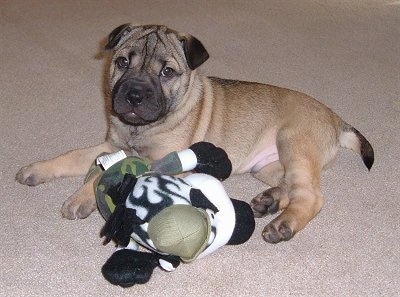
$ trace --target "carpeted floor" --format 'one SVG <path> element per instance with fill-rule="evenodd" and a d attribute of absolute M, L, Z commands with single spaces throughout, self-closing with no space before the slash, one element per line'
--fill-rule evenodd
<path fill-rule="evenodd" d="M 0 115 L 1 129 L 0 174 L 1 193 L 0 222 L 1 241 L 0 256 L 0 296 L 346 296 L 400 296 L 400 215 L 400 165 L 400 1 L 368 0 L 338 0 L 178 1 L 148 1 L 2 0 L 0 4 Z M 257 219 L 256 232 L 248 243 L 235 247 L 226 247 L 213 255 L 189 265 L 183 265 L 171 274 L 157 269 L 148 284 L 127 289 L 112 286 L 103 279 L 99 269 L 113 251 L 112 245 L 103 246 L 98 234 L 104 222 L 97 212 L 82 221 L 69 221 L 61 218 L 59 210 L 62 203 L 82 182 L 81 178 L 62 179 L 32 188 L 18 184 L 13 178 L 20 167 L 34 161 L 58 155 L 66 150 L 97 144 L 105 138 L 106 120 L 102 87 L 103 61 L 96 58 L 100 42 L 115 26 L 131 21 L 137 23 L 160 23 L 192 34 L 203 42 L 211 56 L 201 71 L 211 75 L 270 83 L 302 91 L 320 99 L 363 133 L 375 147 L 376 162 L 370 173 L 363 165 L 359 157 L 349 151 L 341 150 L 335 165 L 324 173 L 322 186 L 326 201 L 323 210 L 308 226 L 291 241 L 276 245 L 266 244 L 260 236 L 262 228 L 271 218 Z M 263 188 L 262 184 L 247 175 L 230 178 L 225 184 L 230 196 L 248 201 Z"/>

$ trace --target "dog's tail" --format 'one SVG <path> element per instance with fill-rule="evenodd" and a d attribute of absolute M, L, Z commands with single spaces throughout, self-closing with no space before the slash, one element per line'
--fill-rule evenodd
<path fill-rule="evenodd" d="M 339 140 L 340 146 L 350 149 L 362 156 L 361 157 L 366 167 L 370 170 L 374 162 L 374 151 L 371 145 L 365 137 L 356 129 L 350 125 L 345 122 L 342 127 L 342 132 L 340 135 Z"/>

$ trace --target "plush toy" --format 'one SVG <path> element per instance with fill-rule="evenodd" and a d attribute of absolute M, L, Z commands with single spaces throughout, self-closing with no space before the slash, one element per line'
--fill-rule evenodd
<path fill-rule="evenodd" d="M 146 283 L 150 278 L 154 269 L 158 266 L 167 271 L 172 271 L 182 262 L 189 263 L 210 254 L 226 244 L 240 244 L 246 242 L 253 233 L 255 225 L 253 212 L 247 203 L 229 198 L 220 181 L 229 177 L 232 167 L 230 161 L 225 151 L 207 142 L 200 142 L 181 152 L 173 152 L 162 159 L 151 163 L 148 160 L 136 157 L 126 157 L 122 151 L 116 154 L 100 156 L 97 161 L 105 169 L 96 185 L 96 198 L 99 210 L 106 221 L 101 233 L 105 238 L 105 245 L 113 239 L 119 247 L 106 262 L 102 268 L 103 275 L 110 283 L 124 287 Z M 183 178 L 173 176 L 186 171 L 195 171 Z M 147 251 L 139 251 L 139 246 L 144 247 Z"/>

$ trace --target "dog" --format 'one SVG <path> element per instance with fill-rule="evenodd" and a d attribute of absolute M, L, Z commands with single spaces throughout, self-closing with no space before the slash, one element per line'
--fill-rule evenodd
<path fill-rule="evenodd" d="M 197 68 L 209 58 L 207 51 L 197 38 L 160 25 L 135 26 L 131 24 L 124 24 L 114 29 L 110 34 L 105 48 L 110 57 L 108 84 L 112 102 L 112 109 L 107 137 L 104 143 L 89 148 L 74 150 L 53 159 L 36 162 L 19 170 L 15 178 L 22 184 L 33 186 L 61 177 L 85 175 L 96 156 L 104 152 L 110 153 L 123 149 L 129 154 L 142 156 L 153 160 L 161 158 L 170 152 L 181 150 L 196 142 L 207 141 L 226 150 L 232 162 L 234 174 L 250 173 L 270 187 L 255 197 L 250 202 L 256 218 L 281 211 L 264 229 L 262 235 L 265 241 L 273 243 L 289 240 L 318 214 L 324 202 L 320 187 L 321 172 L 334 158 L 340 147 L 348 148 L 360 154 L 366 167 L 371 170 L 374 160 L 374 152 L 371 145 L 362 134 L 323 104 L 303 93 L 271 85 L 205 76 L 199 73 Z M 94 177 L 88 181 L 64 203 L 61 209 L 62 215 L 68 219 L 86 218 L 96 207 L 93 186 Z"/>

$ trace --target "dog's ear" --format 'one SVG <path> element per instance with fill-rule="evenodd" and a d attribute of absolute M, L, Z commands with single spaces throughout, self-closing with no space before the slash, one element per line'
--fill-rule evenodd
<path fill-rule="evenodd" d="M 108 42 L 105 47 L 105 50 L 110 50 L 117 46 L 118 44 L 125 35 L 132 31 L 132 27 L 131 24 L 123 24 L 114 29 L 109 35 L 108 40 Z"/>
<path fill-rule="evenodd" d="M 201 42 L 196 38 L 188 34 L 183 35 L 177 37 L 182 42 L 185 56 L 187 61 L 187 63 L 190 69 L 193 70 L 195 69 L 205 62 L 209 57 L 209 55 L 207 51 Z"/>

